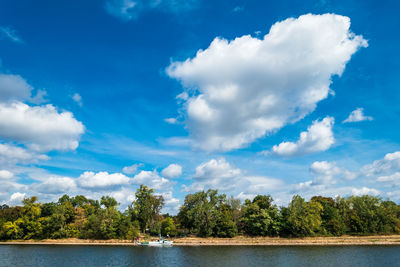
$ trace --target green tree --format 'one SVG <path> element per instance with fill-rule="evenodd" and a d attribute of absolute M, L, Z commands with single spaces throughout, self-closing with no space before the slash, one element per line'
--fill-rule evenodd
<path fill-rule="evenodd" d="M 110 208 L 114 208 L 114 210 L 117 205 L 118 207 L 118 202 L 113 198 L 109 196 L 102 196 L 101 198 L 101 202 L 99 202 L 107 208 L 105 209 Z"/>
<path fill-rule="evenodd" d="M 176 226 L 174 221 L 171 217 L 167 217 L 162 221 L 161 228 L 161 234 L 164 236 L 168 236 L 166 235 L 172 236 L 176 236 L 177 232 Z"/>
<path fill-rule="evenodd" d="M 74 223 L 75 216 L 75 209 L 71 202 L 71 198 L 67 195 L 63 195 L 57 203 L 47 203 L 42 205 L 43 213 L 41 214 L 45 216 L 39 220 L 42 225 L 44 238 L 51 238 L 55 239 L 69 237 L 76 237 L 77 233 L 72 234 L 74 229 L 67 225 Z"/>
<path fill-rule="evenodd" d="M 88 204 L 90 204 L 90 200 L 88 200 L 85 196 L 81 195 L 80 195 L 73 197 L 71 200 L 72 205 L 75 207 L 82 207 Z"/>
<path fill-rule="evenodd" d="M 244 231 L 249 235 L 258 236 L 275 236 L 279 234 L 280 230 L 280 220 L 278 208 L 273 204 L 273 200 L 271 196 L 257 195 L 252 201 L 246 200 L 243 207 L 243 219 L 242 217 Z"/>
<path fill-rule="evenodd" d="M 199 236 L 209 236 L 214 235 L 227 236 L 237 232 L 236 226 L 233 220 L 233 215 L 225 195 L 219 195 L 217 190 L 209 189 L 207 192 L 203 191 L 187 195 L 185 198 L 184 204 L 182 205 L 178 214 L 178 218 L 182 226 L 188 229 L 192 233 L 196 234 Z M 225 213 L 226 218 L 222 217 Z"/>
<path fill-rule="evenodd" d="M 39 219 L 41 215 L 41 211 L 40 204 L 35 202 L 37 201 L 37 196 L 32 196 L 31 198 L 27 198 L 22 201 L 24 205 L 23 208 L 23 213 L 22 218 L 23 224 L 22 222 L 20 226 L 23 230 L 24 234 L 24 239 L 30 239 L 34 238 L 36 239 L 41 238 L 42 234 L 42 225 Z"/>
<path fill-rule="evenodd" d="M 164 200 L 162 196 L 154 195 L 154 190 L 150 189 L 146 186 L 140 184 L 140 188 L 138 188 L 135 195 L 136 199 L 132 204 L 130 208 L 131 217 L 133 222 L 135 220 L 139 221 L 141 230 L 144 232 L 148 229 L 149 225 L 154 225 L 155 222 L 157 222 L 157 216 L 159 216 L 161 210 L 164 204 Z"/>
<path fill-rule="evenodd" d="M 129 222 L 129 227 L 126 233 L 124 238 L 130 240 L 135 240 L 139 238 L 140 236 L 140 224 L 137 220 L 130 223 Z"/>
<path fill-rule="evenodd" d="M 382 202 L 381 198 L 367 195 L 361 196 L 352 196 L 347 199 L 349 207 L 348 211 L 349 223 L 349 229 L 351 233 L 369 234 L 383 232 L 384 230 L 382 226 L 388 223 L 387 217 L 388 215 L 387 211 L 390 210 L 390 204 L 388 202 L 387 205 L 388 209 L 386 209 Z"/>
<path fill-rule="evenodd" d="M 214 225 L 213 235 L 219 237 L 232 237 L 236 236 L 238 232 L 237 227 L 237 225 L 234 220 L 234 214 L 232 208 L 231 204 L 230 206 L 226 201 L 223 201 L 218 204 L 216 216 L 215 227 Z"/>
<path fill-rule="evenodd" d="M 339 236 L 344 234 L 346 230 L 344 219 L 340 214 L 337 204 L 334 199 L 327 197 L 317 196 L 311 197 L 311 202 L 316 202 L 321 204 L 323 208 L 321 214 L 321 220 L 322 220 L 320 233 L 324 235 L 332 235 Z"/>
<path fill-rule="evenodd" d="M 207 192 L 202 191 L 192 194 L 187 195 L 178 215 L 181 224 L 192 232 L 200 236 L 211 236 L 215 225 L 216 209 L 216 205 L 218 200 L 217 195 L 217 191 L 209 189 Z"/>
<path fill-rule="evenodd" d="M 236 226 L 238 232 L 241 232 L 243 228 L 242 221 L 243 212 L 242 209 L 241 200 L 233 197 L 232 196 L 228 199 L 228 203 L 232 212 L 233 221 L 235 222 Z"/>
<path fill-rule="evenodd" d="M 117 238 L 119 235 L 119 228 L 121 221 L 121 213 L 117 209 L 118 203 L 114 198 L 106 196 L 101 198 L 101 204 L 106 208 L 102 209 L 97 209 L 96 213 L 94 213 L 88 216 L 87 221 L 85 233 L 88 238 L 105 239 Z"/>
<path fill-rule="evenodd" d="M 323 208 L 321 204 L 317 202 L 306 202 L 301 196 L 295 195 L 292 200 L 288 207 L 281 210 L 285 229 L 285 233 L 295 237 L 313 236 L 320 231 L 321 223 L 322 225 L 321 215 L 320 215 L 323 210 Z"/>
<path fill-rule="evenodd" d="M 2 229 L 0 229 L 0 239 L 7 240 L 12 240 L 19 239 L 23 237 L 23 229 L 19 226 L 23 224 L 23 220 L 20 218 L 13 222 L 9 221 L 5 222 L 2 226 Z"/>
<path fill-rule="evenodd" d="M 380 233 L 389 234 L 394 233 L 399 234 L 400 232 L 400 208 L 397 204 L 392 201 L 386 200 L 388 201 L 383 201 L 381 204 L 381 209 L 379 209 L 379 215 L 381 223 L 379 225 L 379 231 Z"/>

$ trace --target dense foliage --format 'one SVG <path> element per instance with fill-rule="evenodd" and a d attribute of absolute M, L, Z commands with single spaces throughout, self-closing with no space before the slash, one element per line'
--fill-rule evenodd
<path fill-rule="evenodd" d="M 23 199 L 23 206 L 0 206 L 0 240 L 64 238 L 105 239 L 135 239 L 144 234 L 171 236 L 194 235 L 205 237 L 211 236 L 220 237 L 233 237 L 239 234 L 255 236 L 287 236 L 291 237 L 320 236 L 338 236 L 346 234 L 366 235 L 371 234 L 400 234 L 400 207 L 394 202 L 370 195 L 332 198 L 319 196 L 312 197 L 309 202 L 296 194 L 287 207 L 276 207 L 270 195 L 258 195 L 252 200 L 247 200 L 242 204 L 239 199 L 229 198 L 215 190 L 202 191 L 186 196 L 177 216 L 161 215 L 160 212 L 164 205 L 164 198 L 145 186 L 140 186 L 136 193 L 136 200 L 123 212 L 119 211 L 117 202 L 113 197 L 103 196 L 99 201 L 80 196 L 71 197 L 67 195 L 62 196 L 57 202 L 45 203 L 38 203 L 37 197 Z"/>

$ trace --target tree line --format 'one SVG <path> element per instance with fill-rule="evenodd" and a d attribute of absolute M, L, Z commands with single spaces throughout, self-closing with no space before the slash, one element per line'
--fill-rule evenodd
<path fill-rule="evenodd" d="M 184 236 L 191 235 L 203 237 L 233 237 L 237 235 L 297 237 L 316 236 L 339 236 L 347 234 L 357 235 L 380 234 L 400 234 L 400 206 L 392 201 L 369 195 L 331 198 L 320 196 L 314 196 L 308 201 L 298 195 L 294 196 L 288 206 L 277 207 L 270 195 L 258 195 L 252 200 L 246 199 L 243 204 L 239 199 L 220 194 L 215 190 L 202 191 L 187 195 L 177 215 L 161 214 L 164 203 L 163 197 L 155 194 L 154 190 L 142 185 L 136 191 L 136 200 L 123 212 L 119 210 L 117 201 L 113 197 L 103 196 L 99 201 L 80 196 L 71 197 L 67 195 L 62 196 L 57 202 L 39 203 L 37 197 L 24 198 L 21 206 L 0 206 L 0 240 L 73 238 L 92 239 L 126 239 L 133 240 L 144 235 Z"/>

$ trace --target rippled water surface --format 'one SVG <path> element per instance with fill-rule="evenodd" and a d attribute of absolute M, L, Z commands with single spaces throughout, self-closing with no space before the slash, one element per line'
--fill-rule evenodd
<path fill-rule="evenodd" d="M 160 248 L 138 247 L 104 246 L 46 246 L 24 245 L 0 245 L 0 266 L 122 266 L 242 266 L 370 266 L 400 266 L 400 246 L 360 246 L 332 247 L 253 247 L 239 246 L 223 247 L 180 247 Z"/>

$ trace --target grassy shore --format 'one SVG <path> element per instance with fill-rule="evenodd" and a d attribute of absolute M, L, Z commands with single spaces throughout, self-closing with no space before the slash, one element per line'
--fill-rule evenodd
<path fill-rule="evenodd" d="M 240 236 L 233 238 L 202 238 L 194 237 L 172 238 L 175 246 L 335 246 L 358 245 L 400 245 L 400 235 L 391 235 L 389 236 L 352 236 L 330 237 L 318 237 L 296 238 L 284 238 L 262 237 L 252 237 Z M 129 240 L 96 240 L 74 239 L 48 239 L 39 241 L 31 240 L 19 240 L 3 242 L 0 242 L 0 244 L 33 245 L 31 244 L 40 245 L 107 245 L 130 246 L 135 246 L 136 244 Z"/>

